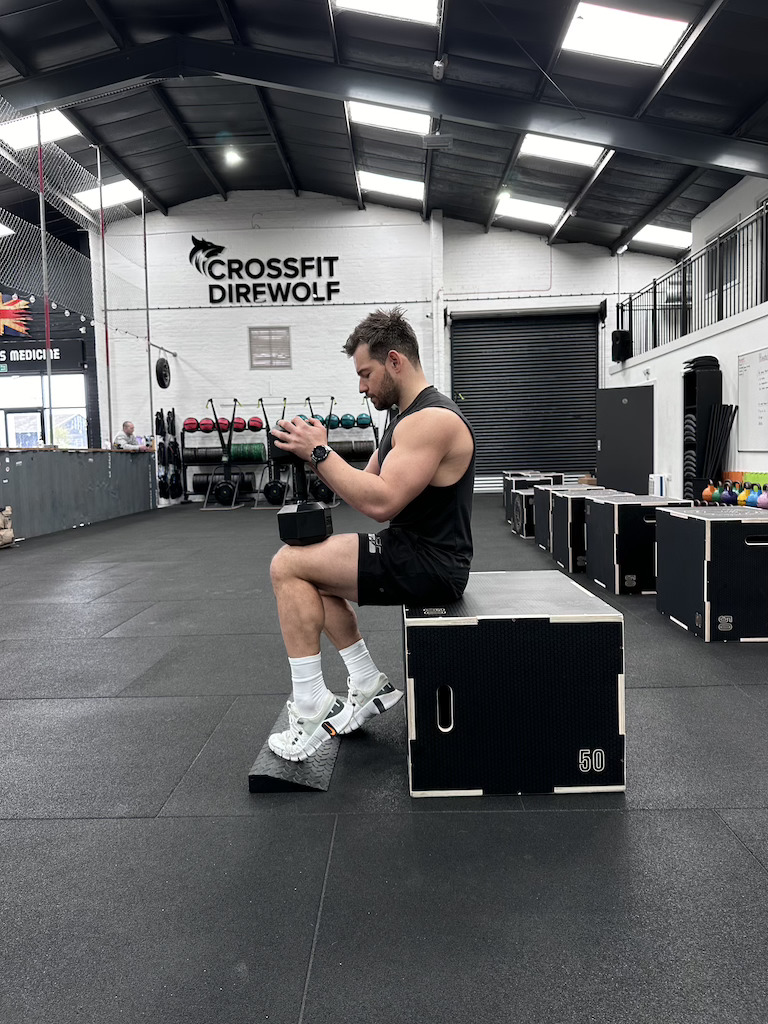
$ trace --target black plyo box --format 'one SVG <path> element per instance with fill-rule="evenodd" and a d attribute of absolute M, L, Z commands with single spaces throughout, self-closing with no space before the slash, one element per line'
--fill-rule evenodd
<path fill-rule="evenodd" d="M 624 660 L 622 615 L 558 571 L 471 573 L 466 591 L 457 603 L 441 608 L 404 608 L 410 795 L 414 796 L 458 796 L 517 793 L 600 792 L 625 790 Z"/>
<path fill-rule="evenodd" d="M 530 488 L 525 490 L 512 490 L 511 495 L 512 514 L 511 523 L 511 532 L 523 538 L 533 538 L 535 530 L 534 519 L 534 490 Z"/>
<path fill-rule="evenodd" d="M 506 521 L 510 524 L 512 523 L 512 493 L 516 490 L 529 489 L 536 484 L 562 484 L 563 478 L 563 473 L 533 474 L 524 476 L 517 473 L 503 472 L 502 481 Z"/>
<path fill-rule="evenodd" d="M 657 594 L 656 603 L 658 611 L 705 641 L 768 641 L 768 510 L 736 507 L 697 507 L 688 509 L 659 509 L 656 523 Z"/>
<path fill-rule="evenodd" d="M 552 496 L 551 533 L 552 543 L 551 549 L 553 556 L 559 565 L 568 573 L 584 572 L 586 568 L 586 530 L 585 507 L 588 491 L 574 490 L 553 491 Z M 599 494 L 606 495 L 622 493 L 604 488 Z"/>
<path fill-rule="evenodd" d="M 571 490 L 576 492 L 583 491 L 596 491 L 601 492 L 606 489 L 597 485 L 548 485 L 534 484 L 534 534 L 537 545 L 551 554 L 552 548 L 551 532 L 552 492 L 557 491 Z"/>
<path fill-rule="evenodd" d="M 656 593 L 655 541 L 656 529 L 656 510 L 661 507 L 692 507 L 692 502 L 688 500 L 644 495 L 603 495 L 599 494 L 586 494 L 585 514 L 586 524 L 586 572 L 589 577 L 614 594 L 639 593 Z"/>

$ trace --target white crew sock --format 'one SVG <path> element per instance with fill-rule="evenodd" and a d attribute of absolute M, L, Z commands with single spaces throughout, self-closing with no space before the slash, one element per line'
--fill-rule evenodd
<path fill-rule="evenodd" d="M 320 712 L 330 692 L 326 687 L 323 676 L 321 664 L 321 653 L 311 656 L 299 658 L 289 658 L 292 679 L 293 699 L 299 713 L 312 718 Z"/>
<path fill-rule="evenodd" d="M 378 681 L 380 673 L 369 653 L 365 641 L 362 639 L 352 645 L 339 651 L 349 673 L 351 686 L 356 689 L 370 692 Z"/>

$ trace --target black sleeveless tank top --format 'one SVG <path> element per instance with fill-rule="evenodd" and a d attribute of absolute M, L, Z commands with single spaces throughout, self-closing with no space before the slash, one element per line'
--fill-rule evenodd
<path fill-rule="evenodd" d="M 417 536 L 432 549 L 439 560 L 454 565 L 468 567 L 472 557 L 471 515 L 474 482 L 475 452 L 465 473 L 455 484 L 441 487 L 429 485 L 390 522 L 391 527 L 401 528 Z M 392 447 L 392 435 L 397 424 L 405 417 L 428 408 L 439 408 L 451 410 L 466 424 L 474 440 L 472 428 L 456 404 L 431 385 L 420 392 L 410 406 L 391 421 L 383 434 L 378 450 L 379 465 L 382 466 Z"/>

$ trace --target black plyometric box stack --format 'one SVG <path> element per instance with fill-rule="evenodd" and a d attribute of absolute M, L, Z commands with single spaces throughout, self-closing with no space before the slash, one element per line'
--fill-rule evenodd
<path fill-rule="evenodd" d="M 563 485 L 563 473 L 538 473 L 525 476 L 518 473 L 504 472 L 502 477 L 504 504 L 506 521 L 512 524 L 512 493 L 517 490 L 523 490 L 531 488 L 536 484 L 544 484 Z"/>
<path fill-rule="evenodd" d="M 709 423 L 713 407 L 722 403 L 722 374 L 714 357 L 700 357 L 687 364 L 689 368 L 683 375 L 683 400 L 684 410 L 683 433 L 683 497 L 687 499 L 699 499 L 709 480 L 703 477 L 706 454 Z"/>
<path fill-rule="evenodd" d="M 597 485 L 578 484 L 574 485 L 544 485 L 534 484 L 534 534 L 537 545 L 546 551 L 551 553 L 552 549 L 551 527 L 552 507 L 552 494 L 556 491 L 596 491 L 601 492 L 606 489 Z"/>
<path fill-rule="evenodd" d="M 537 477 L 541 475 L 541 471 L 537 469 L 528 469 L 515 471 L 510 470 L 502 472 L 502 503 L 506 511 L 506 490 L 504 482 L 507 477 Z"/>
<path fill-rule="evenodd" d="M 557 563 L 568 573 L 584 572 L 586 568 L 586 497 L 589 491 L 563 490 L 552 492 L 551 534 L 552 554 Z M 600 495 L 610 495 L 624 493 L 611 489 L 602 489 Z"/>
<path fill-rule="evenodd" d="M 586 572 L 589 577 L 614 594 L 639 593 L 656 593 L 655 541 L 657 509 L 661 507 L 691 507 L 692 502 L 688 500 L 644 495 L 609 495 L 591 494 L 586 496 L 585 512 L 586 522 Z"/>
<path fill-rule="evenodd" d="M 674 622 L 707 641 L 768 641 L 768 511 L 746 507 L 699 507 L 687 509 L 659 509 L 657 517 L 657 610 Z"/>
<path fill-rule="evenodd" d="M 512 490 L 511 495 L 511 532 L 518 536 L 529 539 L 533 539 L 535 531 L 534 516 L 534 490 L 531 488 L 523 490 Z"/>
<path fill-rule="evenodd" d="M 444 608 L 404 608 L 410 795 L 414 796 L 460 796 L 489 794 L 623 791 L 625 787 L 624 656 L 623 615 L 558 572 L 472 573 L 462 599 Z"/>

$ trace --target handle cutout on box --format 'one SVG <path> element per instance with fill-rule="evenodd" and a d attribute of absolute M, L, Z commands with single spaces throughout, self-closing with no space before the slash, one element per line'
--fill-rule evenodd
<path fill-rule="evenodd" d="M 765 536 L 759 536 L 749 537 L 745 538 L 745 544 L 749 546 L 768 546 L 768 536 L 764 535 Z"/>
<path fill-rule="evenodd" d="M 454 727 L 454 696 L 452 687 L 446 684 L 439 686 L 436 692 L 437 722 L 438 729 L 443 733 L 447 733 L 452 731 Z"/>
<path fill-rule="evenodd" d="M 656 524 L 656 514 L 651 515 L 643 515 L 644 522 L 651 524 Z"/>

